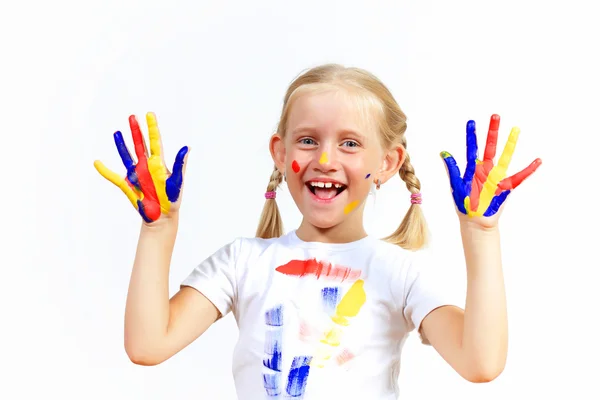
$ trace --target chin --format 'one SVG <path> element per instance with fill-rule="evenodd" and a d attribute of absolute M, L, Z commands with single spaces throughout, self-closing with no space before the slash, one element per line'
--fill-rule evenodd
<path fill-rule="evenodd" d="M 331 217 L 323 216 L 306 216 L 306 221 L 316 228 L 324 230 L 336 227 L 338 225 L 343 222 L 341 218 L 336 218 L 332 216 Z"/>

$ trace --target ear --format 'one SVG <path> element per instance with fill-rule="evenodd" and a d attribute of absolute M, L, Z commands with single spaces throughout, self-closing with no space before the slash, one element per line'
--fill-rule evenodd
<path fill-rule="evenodd" d="M 385 154 L 380 171 L 379 176 L 381 183 L 386 183 L 389 179 L 397 174 L 402 166 L 406 158 L 406 151 L 403 146 L 399 145 L 394 148 L 390 150 Z"/>
<path fill-rule="evenodd" d="M 286 154 L 284 140 L 277 132 L 271 136 L 269 147 L 271 155 L 276 167 L 282 175 L 285 173 L 286 167 Z"/>

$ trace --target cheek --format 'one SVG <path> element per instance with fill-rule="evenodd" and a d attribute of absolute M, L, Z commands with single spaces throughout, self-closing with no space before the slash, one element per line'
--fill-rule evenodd
<path fill-rule="evenodd" d="M 298 174 L 305 170 L 305 169 L 311 160 L 309 156 L 306 152 L 290 151 L 287 155 L 287 159 L 286 161 L 288 165 L 289 173 Z"/>

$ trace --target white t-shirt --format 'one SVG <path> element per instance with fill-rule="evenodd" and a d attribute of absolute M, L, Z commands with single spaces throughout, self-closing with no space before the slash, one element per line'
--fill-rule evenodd
<path fill-rule="evenodd" d="M 233 358 L 233 374 L 239 400 L 282 399 L 347 399 L 394 400 L 399 396 L 398 379 L 402 347 L 409 333 L 419 327 L 424 316 L 441 305 L 459 305 L 445 293 L 434 292 L 430 283 L 414 261 L 413 253 L 370 236 L 354 242 L 339 244 L 304 242 L 293 231 L 281 237 L 271 239 L 239 238 L 221 248 L 195 268 L 181 285 L 196 288 L 215 305 L 223 316 L 233 311 L 240 332 Z"/>

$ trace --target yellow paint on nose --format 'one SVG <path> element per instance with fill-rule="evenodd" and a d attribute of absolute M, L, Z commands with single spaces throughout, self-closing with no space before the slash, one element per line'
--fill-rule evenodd
<path fill-rule="evenodd" d="M 327 152 L 323 152 L 320 158 L 319 162 L 320 164 L 324 164 L 328 162 L 328 157 Z"/>

